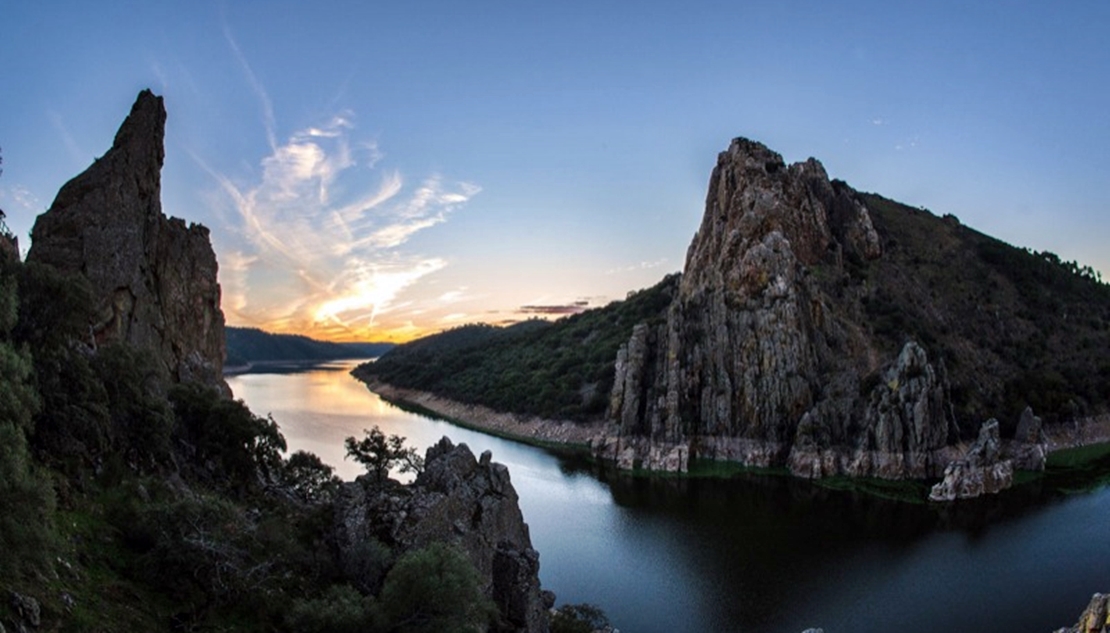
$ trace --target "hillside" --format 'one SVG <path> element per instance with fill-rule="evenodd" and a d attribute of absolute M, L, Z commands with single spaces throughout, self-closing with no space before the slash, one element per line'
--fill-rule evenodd
<path fill-rule="evenodd" d="M 380 356 L 393 347 L 391 343 L 339 343 L 315 340 L 305 336 L 269 333 L 255 328 L 225 327 L 227 357 L 226 364 L 230 367 L 241 366 L 256 362 L 279 361 L 307 361 L 369 358 Z"/>
<path fill-rule="evenodd" d="M 673 274 L 655 286 L 631 294 L 624 300 L 551 322 L 531 320 L 509 326 L 466 325 L 396 347 L 375 362 L 362 365 L 354 373 L 361 378 L 373 376 L 392 385 L 429 391 L 462 402 L 483 405 L 494 409 L 561 419 L 600 421 L 605 415 L 614 376 L 613 358 L 637 323 L 660 321 L 675 292 L 679 277 Z"/>
<path fill-rule="evenodd" d="M 952 216 L 941 217 L 869 193 L 863 196 L 884 247 L 882 259 L 848 268 L 847 287 L 856 290 L 874 337 L 891 353 L 908 337 L 919 341 L 931 354 L 943 359 L 949 375 L 951 402 L 963 436 L 971 436 L 983 420 L 996 416 L 1003 425 L 1003 436 L 1012 432 L 1021 411 L 1029 405 L 1049 424 L 1107 412 L 1110 401 L 1110 288 L 1093 270 L 1060 259 L 1056 254 L 1017 248 L 961 224 Z"/>
<path fill-rule="evenodd" d="M 1027 407 L 1051 430 L 1110 413 L 1110 289 L 1093 270 L 1053 255 L 1017 248 L 962 225 L 954 216 L 941 217 L 829 179 L 817 160 L 790 165 L 759 143 L 737 138 L 712 173 L 703 222 L 689 249 L 684 273 L 611 306 L 527 330 L 472 326 L 401 346 L 358 373 L 384 382 L 502 411 L 600 422 L 597 454 L 627 466 L 684 470 L 689 459 L 697 457 L 788 468 L 805 476 L 939 477 L 990 418 L 998 418 L 1002 439 L 1010 442 Z M 1028 427 L 1026 440 L 1041 443 L 1039 427 Z"/>

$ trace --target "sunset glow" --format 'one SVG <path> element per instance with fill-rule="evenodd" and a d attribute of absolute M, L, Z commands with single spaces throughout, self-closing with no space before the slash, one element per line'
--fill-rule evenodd
<path fill-rule="evenodd" d="M 209 226 L 218 258 L 227 323 L 336 340 L 405 339 L 472 321 L 505 323 L 533 317 L 553 318 L 610 302 L 682 268 L 686 247 L 700 224 L 709 172 L 732 136 L 746 136 L 781 151 L 789 163 L 816 156 L 834 179 L 942 214 L 1017 245 L 1053 252 L 1110 274 L 1108 198 L 1103 183 L 1110 168 L 1110 129 L 1104 124 L 1110 90 L 1099 78 L 1110 64 L 1105 38 L 1110 4 L 1089 2 L 1000 8 L 933 4 L 898 7 L 870 2 L 824 5 L 701 2 L 579 7 L 563 4 L 475 7 L 440 2 L 371 6 L 325 3 L 304 7 L 206 2 L 67 6 L 63 12 L 31 2 L 8 6 L 0 29 L 5 97 L 0 103 L 0 146 L 3 152 L 0 204 L 26 252 L 29 228 L 63 184 L 105 151 L 137 91 L 147 87 L 164 96 L 168 114 L 162 194 L 165 213 Z"/>

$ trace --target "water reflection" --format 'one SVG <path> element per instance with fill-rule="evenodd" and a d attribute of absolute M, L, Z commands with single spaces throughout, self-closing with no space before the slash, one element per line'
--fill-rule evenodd
<path fill-rule="evenodd" d="M 342 439 L 376 424 L 388 434 L 401 434 L 421 450 L 445 435 L 470 445 L 475 454 L 491 449 L 495 460 L 508 464 L 534 544 L 541 553 L 541 581 L 564 602 L 598 603 L 625 632 L 688 631 L 798 632 L 815 625 L 829 631 L 1049 631 L 1074 621 L 1092 592 L 1110 588 L 1110 491 L 1067 497 L 1052 491 L 1068 482 L 1050 480 L 975 502 L 944 506 L 890 502 L 870 495 L 828 489 L 787 477 L 748 475 L 727 480 L 629 477 L 577 459 L 492 437 L 397 409 L 383 401 L 346 373 L 355 363 L 344 362 L 293 373 L 246 374 L 228 378 L 229 385 L 257 414 L 273 413 L 292 449 L 312 450 L 350 479 L 361 472 L 357 465 L 343 459 Z"/>

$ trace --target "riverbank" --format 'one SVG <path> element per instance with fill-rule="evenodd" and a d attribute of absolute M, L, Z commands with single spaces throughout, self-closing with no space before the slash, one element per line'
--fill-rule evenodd
<path fill-rule="evenodd" d="M 369 389 L 394 405 L 421 413 L 429 413 L 462 427 L 545 448 L 558 448 L 587 453 L 603 436 L 602 426 L 502 412 L 483 406 L 463 403 L 423 391 L 397 387 L 374 378 L 355 375 Z M 1106 453 L 1110 444 L 1110 414 L 1081 419 L 1045 429 L 1047 455 L 1057 457 L 1056 461 L 1073 466 L 1077 463 L 1099 458 Z M 741 463 L 728 460 L 716 462 L 719 466 Z M 705 468 L 703 458 L 701 470 L 712 471 Z M 884 480 L 888 486 L 897 482 Z M 846 485 L 841 481 L 838 487 Z M 839 481 L 843 478 L 831 478 Z"/>
<path fill-rule="evenodd" d="M 373 378 L 355 376 L 364 383 L 368 389 L 394 405 L 419 412 L 424 411 L 445 419 L 459 426 L 501 437 L 547 448 L 561 448 L 579 452 L 588 452 L 591 440 L 599 434 L 596 426 L 565 420 L 551 420 L 538 417 L 497 411 L 480 405 L 468 404 L 445 398 L 427 392 L 397 387 Z"/>

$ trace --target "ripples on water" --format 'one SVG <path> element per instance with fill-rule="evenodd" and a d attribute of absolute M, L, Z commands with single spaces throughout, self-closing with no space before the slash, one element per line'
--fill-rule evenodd
<path fill-rule="evenodd" d="M 728 631 L 796 633 L 815 625 L 829 633 L 998 631 L 1044 633 L 1073 623 L 1094 591 L 1110 591 L 1110 489 L 1066 497 L 1033 484 L 983 500 L 943 507 L 893 502 L 858 493 L 829 490 L 789 477 L 749 475 L 730 479 L 642 478 L 615 474 L 571 458 L 464 429 L 392 407 L 347 374 L 356 362 L 341 362 L 306 370 L 298 368 L 228 377 L 229 385 L 259 415 L 273 414 L 292 449 L 312 450 L 346 479 L 353 479 L 362 469 L 343 458 L 343 439 L 377 424 L 385 433 L 402 435 L 421 450 L 445 435 L 468 444 L 476 455 L 487 449 L 509 467 L 535 547 L 541 554 L 541 581 L 563 601 L 597 603 L 625 633 Z"/>

